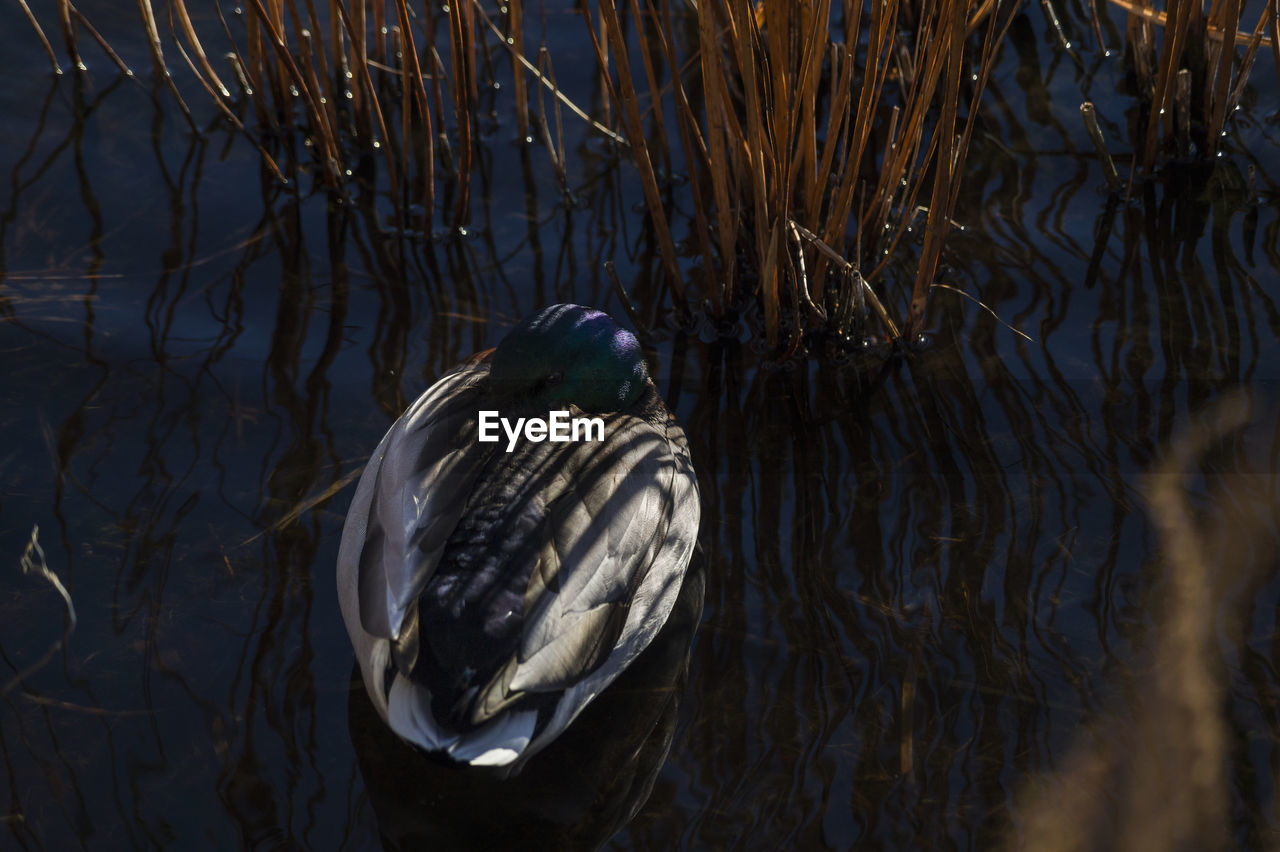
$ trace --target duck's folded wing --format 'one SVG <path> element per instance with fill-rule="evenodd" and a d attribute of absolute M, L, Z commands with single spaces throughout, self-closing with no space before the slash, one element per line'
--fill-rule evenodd
<path fill-rule="evenodd" d="M 417 626 L 411 614 L 419 593 L 429 579 L 452 530 L 462 512 L 483 453 L 476 440 L 478 383 L 488 372 L 487 364 L 467 364 L 446 375 L 416 400 L 387 433 L 372 456 L 355 492 L 345 525 L 338 560 L 340 604 L 372 693 L 382 691 L 382 673 L 370 671 L 384 666 L 392 650 L 378 640 L 400 641 L 403 628 Z"/>
<path fill-rule="evenodd" d="M 609 417 L 604 441 L 574 444 L 559 452 L 530 452 L 526 459 L 532 466 L 520 488 L 535 488 L 536 494 L 514 499 L 505 507 L 518 516 L 538 516 L 538 527 L 547 533 L 529 571 L 501 572 L 504 577 L 528 576 L 520 630 L 508 657 L 458 696 L 461 702 L 452 724 L 443 725 L 432 711 L 431 689 L 398 672 L 389 687 L 389 721 L 400 735 L 430 750 L 446 751 L 455 759 L 476 764 L 512 766 L 535 753 L 561 733 L 594 696 L 604 689 L 647 646 L 666 620 L 675 601 L 696 537 L 699 513 L 696 487 L 682 432 L 672 423 L 673 433 L 634 416 Z M 466 562 L 484 566 L 497 553 L 508 553 L 509 543 L 493 537 L 467 543 L 482 549 Z M 434 642 L 446 642 L 437 631 L 463 629 L 444 620 L 429 626 Z"/>
<path fill-rule="evenodd" d="M 521 692 L 578 691 L 568 701 L 584 704 L 623 670 L 651 640 L 670 613 L 696 538 L 699 516 L 697 492 L 682 433 L 632 416 L 609 422 L 605 442 L 582 444 L 562 472 L 564 490 L 549 508 L 552 536 L 545 545 L 526 592 L 523 637 L 507 689 Z"/>

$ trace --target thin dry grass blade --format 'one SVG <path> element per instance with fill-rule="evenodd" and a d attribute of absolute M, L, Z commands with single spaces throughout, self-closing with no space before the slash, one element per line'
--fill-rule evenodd
<path fill-rule="evenodd" d="M 431 43 L 431 55 L 434 72 L 428 78 L 432 83 L 430 91 L 436 124 L 443 129 L 446 125 L 444 118 L 444 109 L 443 82 L 447 77 L 444 63 L 433 43 Z M 439 139 L 447 148 L 448 138 L 442 130 Z M 433 42 L 430 32 L 427 39 Z"/>
<path fill-rule="evenodd" d="M 178 104 L 191 129 L 198 132 L 195 122 L 171 75 L 168 70 L 164 59 L 161 43 L 152 8 L 149 0 L 138 0 L 139 9 L 143 19 L 144 27 L 147 33 L 149 46 L 152 58 L 154 73 L 163 80 Z"/>
<path fill-rule="evenodd" d="M 405 0 L 396 0 L 396 8 L 403 44 L 402 51 L 406 61 L 403 88 L 407 100 L 410 90 L 422 116 L 423 126 L 423 136 L 425 151 L 422 157 L 422 191 L 425 213 L 423 231 L 428 232 L 434 206 L 434 138 L 426 88 L 411 27 L 410 14 Z M 410 136 L 405 123 L 403 136 L 404 142 L 402 155 L 407 163 L 410 152 Z M 402 106 L 402 122 L 408 122 L 408 102 Z M 376 94 L 370 89 L 371 98 Z"/>
<path fill-rule="evenodd" d="M 1225 44 L 1219 46 L 1219 54 L 1212 96 L 1212 111 L 1207 142 L 1208 154 L 1212 158 L 1216 153 L 1226 120 L 1231 82 L 1231 70 L 1238 27 L 1240 14 L 1240 0 L 1224 0 L 1220 16 L 1215 16 L 1214 20 L 1225 18 L 1225 24 L 1222 26 Z"/>
<path fill-rule="evenodd" d="M 958 293 L 965 298 L 973 302 L 988 313 L 998 322 L 1009 330 L 1030 342 L 1034 342 L 1034 339 L 1019 329 L 1002 320 L 996 312 L 976 297 L 957 287 L 941 283 L 933 283 L 930 288 L 939 288 Z"/>
<path fill-rule="evenodd" d="M 201 69 L 212 87 L 216 89 L 222 98 L 230 98 L 230 91 L 222 82 L 209 61 L 189 16 L 186 5 L 185 0 L 172 0 L 170 8 L 175 11 L 184 34 L 194 53 Z"/>
<path fill-rule="evenodd" d="M 262 28 L 253 20 L 244 21 L 246 33 L 245 56 L 239 56 L 239 69 L 249 82 L 251 99 L 260 127 L 280 128 L 276 117 L 276 112 L 268 108 L 266 91 L 275 92 L 275 87 L 271 73 L 265 62 L 265 51 L 262 45 Z M 234 46 L 235 42 L 221 8 L 221 4 L 214 4 L 229 42 Z"/>
<path fill-rule="evenodd" d="M 366 20 L 366 3 L 356 2 L 349 14 L 346 9 L 346 3 L 341 0 L 330 0 L 330 55 L 333 65 L 333 75 L 341 89 L 341 93 L 327 90 L 336 107 L 339 97 L 348 97 L 359 137 L 368 141 L 374 134 L 374 111 L 378 109 L 376 92 L 355 82 L 356 74 L 350 69 L 367 63 L 369 53 Z M 373 16 L 376 38 L 385 43 L 386 21 L 385 10 L 380 2 Z M 312 0 L 307 0 L 310 13 L 315 14 Z M 326 81 L 330 80 L 330 74 L 321 71 Z M 386 137 L 384 132 L 381 137 L 385 143 Z"/>
<path fill-rule="evenodd" d="M 956 159 L 951 146 L 938 145 L 933 163 L 933 190 L 921 257 L 907 320 L 909 332 L 913 337 L 922 331 L 928 299 L 928 291 L 937 267 L 943 241 L 950 228 L 950 213 L 953 196 L 953 171 Z M 960 0 L 951 0 L 943 5 L 940 16 L 947 60 L 946 86 L 939 117 L 934 132 L 935 138 L 950 139 L 954 132 L 960 85 L 964 71 L 963 54 L 963 36 L 965 29 L 964 8 Z"/>
<path fill-rule="evenodd" d="M 1081 103 L 1080 111 L 1088 133 L 1099 159 L 1103 166 L 1104 174 L 1109 190 L 1117 193 L 1123 186 L 1108 150 L 1101 129 L 1097 120 L 1095 106 L 1090 102 Z"/>
<path fill-rule="evenodd" d="M 827 176 L 831 174 L 838 150 L 846 150 L 850 113 L 848 106 L 852 84 L 853 63 L 851 54 L 833 44 L 832 57 L 832 77 L 837 81 L 832 93 L 830 114 L 834 123 L 829 125 L 815 180 L 825 184 Z M 823 197 L 823 192 L 815 192 L 810 197 L 806 212 L 810 222 L 820 222 Z"/>
<path fill-rule="evenodd" d="M 1101 26 L 1098 11 L 1098 0 L 1089 0 L 1088 6 L 1090 17 L 1091 27 L 1098 45 L 1102 52 L 1103 57 L 1110 56 L 1111 52 L 1107 46 L 1101 30 Z"/>
<path fill-rule="evenodd" d="M 388 130 L 369 68 L 368 58 L 357 52 L 353 54 L 360 83 L 355 89 L 363 89 L 365 100 L 373 114 L 381 141 L 380 145 L 387 165 L 390 194 L 397 213 L 397 218 L 403 223 L 403 212 L 401 198 L 402 179 L 399 165 L 393 153 Z M 344 3 L 338 2 L 334 4 L 340 17 L 342 26 L 348 34 L 348 38 L 352 40 L 353 24 Z M 430 118 L 429 111 L 425 109 L 426 96 L 424 91 L 420 97 L 423 104 L 424 125 L 427 129 L 427 145 L 430 146 Z M 427 219 L 430 219 L 431 203 L 427 202 Z M 401 84 L 407 89 L 410 82 L 406 81 Z M 421 89 L 421 80 L 417 83 Z"/>
<path fill-rule="evenodd" d="M 71 3 L 67 0 L 57 0 L 57 10 L 66 48 L 73 67 L 80 72 L 87 69 L 81 58 L 78 51 L 77 41 L 71 18 Z"/>
<path fill-rule="evenodd" d="M 413 78 L 420 78 L 420 74 L 411 73 L 408 66 L 404 64 L 406 55 L 416 57 L 416 50 L 404 50 L 403 35 L 407 30 L 402 26 L 399 30 L 401 47 L 400 53 L 403 72 L 402 76 L 400 112 L 400 157 L 405 166 L 407 175 L 412 163 L 417 163 L 420 175 L 425 175 L 434 167 L 434 158 L 425 162 L 419 152 L 415 150 L 413 131 Z M 424 236 L 429 234 L 430 222 L 434 204 L 426 208 L 427 215 L 422 222 Z M 408 193 L 410 188 L 407 184 L 395 189 L 406 194 L 405 204 L 411 203 Z M 422 187 L 422 192 L 435 189 L 433 180 L 430 185 Z"/>
<path fill-rule="evenodd" d="M 467 219 L 469 207 L 469 177 L 471 170 L 472 148 L 472 107 L 476 98 L 474 36 L 471 11 L 474 5 L 465 3 L 454 3 L 447 6 L 450 29 L 449 35 L 455 114 L 457 124 L 459 155 L 457 170 L 459 177 L 458 188 L 452 225 L 455 231 L 463 227 Z"/>
<path fill-rule="evenodd" d="M 979 6 L 969 18 L 965 33 L 966 38 L 974 34 L 984 21 L 988 20 L 989 16 L 993 15 L 997 6 L 997 0 L 983 0 Z"/>
<path fill-rule="evenodd" d="M 1003 23 L 998 25 L 996 16 L 993 14 L 989 19 L 987 32 L 983 40 L 981 52 L 978 61 L 978 71 L 972 87 L 973 93 L 963 131 L 953 178 L 952 192 L 947 214 L 949 219 L 953 217 L 956 203 L 960 195 L 960 183 L 963 173 L 958 166 L 966 160 L 968 149 L 977 121 L 982 100 L 991 74 L 995 67 L 999 47 L 1003 42 L 1013 21 L 1013 14 L 1006 15 Z"/>
<path fill-rule="evenodd" d="M 263 162 L 281 183 L 287 184 L 288 182 L 275 161 L 252 134 L 250 134 L 238 117 L 230 109 L 220 94 L 204 76 L 184 48 L 175 40 L 175 46 L 199 83 L 203 86 L 219 109 L 230 122 L 258 152 Z M 224 89 L 221 94 L 230 95 Z"/>
<path fill-rule="evenodd" d="M 798 83 L 793 90 L 796 95 L 790 114 L 793 118 L 787 134 L 792 154 L 783 189 L 784 208 L 778 212 L 783 221 L 790 218 L 789 208 L 794 193 L 799 195 L 794 201 L 807 211 L 817 206 L 827 191 L 825 176 L 818 171 L 817 117 L 817 99 L 824 48 L 829 42 L 828 24 L 830 13 L 829 0 L 820 0 L 815 6 L 805 5 L 801 9 L 798 33 L 801 37 L 799 61 Z M 814 303 L 807 279 L 796 277 L 793 281 L 798 299 L 809 311 L 812 318 L 821 320 L 823 312 Z M 821 278 L 815 280 L 821 286 Z"/>
<path fill-rule="evenodd" d="M 559 145 L 553 140 L 548 121 L 542 93 L 543 89 L 539 87 L 538 108 L 538 124 L 544 145 L 548 152 L 555 174 L 563 192 L 568 194 L 568 185 L 563 146 L 563 135 L 558 120 L 559 112 L 556 108 L 557 120 L 557 139 L 561 140 Z M 539 70 L 554 83 L 554 75 L 549 54 L 545 46 L 539 48 Z"/>
<path fill-rule="evenodd" d="M 522 0 L 508 0 L 508 39 L 504 39 L 502 43 L 508 47 L 512 57 L 512 67 L 517 126 L 518 133 L 521 140 L 527 140 L 529 135 L 528 100 L 527 83 L 523 67 L 516 57 L 523 57 L 524 47 Z"/>
<path fill-rule="evenodd" d="M 98 43 L 100 47 L 124 74 L 129 77 L 135 76 L 133 72 L 111 47 L 105 39 L 79 10 L 72 4 L 70 9 L 80 26 Z"/>
<path fill-rule="evenodd" d="M 896 28 L 898 7 L 896 3 L 886 4 L 873 4 L 864 74 L 853 124 L 844 173 L 826 217 L 827 226 L 821 236 L 827 244 L 835 243 L 843 237 L 857 181 L 858 164 L 866 151 L 882 90 L 892 62 L 893 36 Z M 886 154 L 882 167 L 882 178 L 872 199 L 872 206 L 885 196 L 884 184 L 891 181 L 895 190 L 903 170 L 900 162 L 895 163 L 892 154 Z M 860 227 L 866 227 L 869 221 L 864 217 Z"/>
<path fill-rule="evenodd" d="M 637 308 L 623 286 L 616 272 L 615 266 L 612 261 L 604 261 L 604 268 L 609 279 L 611 286 L 636 330 L 640 341 L 647 342 L 651 336 L 648 327 L 643 321 Z"/>
<path fill-rule="evenodd" d="M 1158 26 L 1164 27 L 1167 23 L 1168 13 L 1143 4 L 1134 0 L 1107 0 L 1112 4 L 1124 10 L 1130 15 L 1150 22 Z M 1206 29 L 1206 34 L 1209 39 L 1216 41 L 1223 41 L 1226 33 L 1220 28 L 1211 26 Z M 1250 36 L 1246 34 L 1237 32 L 1235 36 L 1236 45 L 1246 46 L 1250 41 Z M 1276 47 L 1275 35 L 1271 37 L 1263 37 L 1262 45 L 1268 47 Z"/>
<path fill-rule="evenodd" d="M 924 167 L 936 162 L 940 138 L 950 138 L 950 125 L 940 120 L 935 121 L 933 134 L 925 134 L 937 85 L 945 67 L 950 51 L 937 47 L 947 34 L 937 32 L 949 19 L 947 15 L 951 5 L 945 5 L 920 27 L 917 49 L 917 72 L 906 100 L 903 121 L 898 124 L 899 132 L 893 137 L 872 198 L 872 208 L 879 207 L 882 212 L 881 221 L 872 223 L 873 233 L 879 236 L 884 233 L 891 214 L 890 203 L 901 187 L 906 188 L 899 221 L 891 230 L 887 247 L 876 250 L 880 260 L 868 277 L 874 279 L 890 261 L 899 242 L 907 231 L 906 211 L 914 211 L 923 182 L 915 180 L 917 164 L 922 163 Z M 923 158 L 919 158 L 919 150 L 926 135 L 930 139 Z M 954 118 L 954 103 L 951 113 Z"/>
<path fill-rule="evenodd" d="M 1276 71 L 1278 79 L 1280 79 L 1280 10 L 1274 2 L 1270 7 L 1271 12 L 1268 23 L 1271 32 L 1270 45 L 1272 51 L 1273 61 L 1273 66 Z"/>
<path fill-rule="evenodd" d="M 759 73 L 764 71 L 765 79 L 769 78 L 768 69 L 762 67 L 764 58 L 757 46 L 759 33 L 755 18 L 746 0 L 730 0 L 730 31 L 737 34 L 732 43 L 745 99 L 744 106 L 746 121 L 740 146 L 750 185 L 755 243 L 760 273 L 760 292 L 765 304 L 766 337 L 770 345 L 777 345 L 779 315 L 776 253 L 779 242 L 780 220 L 773 220 L 768 209 L 769 195 L 765 164 L 774 161 L 774 148 L 765 125 L 767 106 L 763 103 Z"/>
<path fill-rule="evenodd" d="M 475 11 L 481 20 L 499 39 L 499 43 L 505 46 L 515 62 L 517 62 L 537 79 L 542 86 L 552 92 L 556 99 L 581 119 L 591 125 L 593 129 L 621 145 L 628 145 L 627 140 L 593 118 L 550 82 L 542 76 L 537 67 L 521 53 L 516 51 L 513 45 L 507 42 L 501 31 L 487 15 L 479 4 L 479 0 L 471 0 Z"/>
<path fill-rule="evenodd" d="M 860 291 L 860 298 L 865 298 L 885 326 L 889 339 L 897 339 L 900 335 L 899 330 L 881 301 L 859 272 L 856 265 L 850 263 L 815 234 L 792 220 L 789 224 L 797 233 L 815 247 L 821 255 L 832 262 L 853 280 Z"/>
<path fill-rule="evenodd" d="M 654 93 L 659 92 L 659 86 L 650 51 L 651 36 L 642 32 L 640 36 L 638 50 L 642 63 L 649 92 Z M 664 140 L 668 139 L 663 111 L 660 97 L 654 96 L 650 112 L 653 119 L 657 138 Z M 665 162 L 666 172 L 670 174 L 671 169 L 669 145 L 664 144 L 657 146 Z M 642 15 L 637 0 L 629 0 L 637 26 L 645 19 Z"/>
<path fill-rule="evenodd" d="M 736 248 L 738 236 L 738 220 L 730 205 L 730 157 L 726 141 L 729 125 L 727 118 L 731 113 L 721 54 L 719 50 L 712 3 L 702 3 L 697 9 L 707 132 L 709 167 L 717 225 L 723 281 L 723 302 L 732 300 L 736 291 Z M 689 123 L 696 125 L 696 116 Z"/>
<path fill-rule="evenodd" d="M 294 24 L 299 30 L 299 34 L 307 43 L 307 51 L 311 57 L 304 60 L 316 91 L 320 96 L 326 117 L 331 126 L 335 128 L 340 124 L 340 118 L 337 110 L 338 102 L 333 86 L 333 81 L 329 70 L 330 55 L 336 65 L 342 56 L 340 45 L 333 53 L 329 54 L 321 37 L 323 31 L 313 0 L 305 0 L 308 15 L 309 29 L 303 29 L 299 21 Z M 330 45 L 336 37 L 340 40 L 341 24 L 336 20 L 331 20 Z M 363 9 L 363 3 L 357 3 L 358 8 Z M 297 16 L 295 10 L 294 15 L 296 21 Z M 313 43 L 318 47 L 312 48 Z"/>
<path fill-rule="evenodd" d="M 1259 49 L 1264 38 L 1263 33 L 1264 29 L 1275 13 L 1276 0 L 1269 0 L 1251 36 L 1244 56 L 1241 61 L 1231 93 L 1226 104 L 1225 115 L 1230 117 L 1240 102 Z"/>
<path fill-rule="evenodd" d="M 1065 32 L 1051 0 L 1041 0 L 1046 16 L 1050 22 L 1061 48 L 1067 51 L 1071 51 L 1072 45 Z"/>
<path fill-rule="evenodd" d="M 704 275 L 712 301 L 717 313 L 722 311 L 733 290 L 732 279 L 735 264 L 732 255 L 723 258 L 718 267 L 713 256 L 704 194 L 701 190 L 704 185 L 698 174 L 710 174 L 712 169 L 705 144 L 700 134 L 698 118 L 688 100 L 680 73 L 673 71 L 671 86 L 676 109 L 676 122 L 692 187 L 696 235 L 704 266 Z M 661 0 L 662 25 L 655 31 L 671 69 L 679 69 L 679 65 L 672 42 L 664 33 L 674 33 L 669 0 Z M 720 169 L 728 167 L 721 162 Z"/>
<path fill-rule="evenodd" d="M 684 303 L 684 288 L 668 223 L 653 167 L 646 144 L 634 84 L 631 75 L 625 42 L 613 0 L 600 0 L 599 7 L 604 28 L 613 53 L 618 59 L 618 83 L 621 89 L 619 100 L 623 108 L 622 117 L 626 135 L 631 143 L 650 217 L 669 284 L 677 302 Z M 601 68 L 607 68 L 605 56 L 599 40 L 595 37 L 594 28 L 589 28 Z"/>
<path fill-rule="evenodd" d="M 29 7 L 26 0 L 18 0 L 19 5 L 45 50 L 51 63 L 52 70 L 57 76 L 63 73 L 57 60 L 56 55 L 49 41 Z"/>
<path fill-rule="evenodd" d="M 613 102 L 616 98 L 616 91 L 613 86 L 609 69 L 610 47 L 604 17 L 600 18 L 598 36 L 587 5 L 583 3 L 582 12 L 587 22 L 589 31 L 598 60 L 597 64 L 600 83 L 600 102 L 599 114 L 603 123 L 613 126 Z"/>
<path fill-rule="evenodd" d="M 325 96 L 325 91 L 317 75 L 313 38 L 309 30 L 298 28 L 299 57 L 296 66 L 303 77 L 306 89 L 310 94 L 314 108 L 312 116 L 313 126 L 312 133 L 328 141 L 325 147 L 332 152 L 333 159 L 331 169 L 336 182 L 340 182 L 343 171 L 342 161 L 339 159 L 341 146 L 338 138 L 336 114 L 331 114 L 332 99 Z M 319 52 L 323 53 L 323 44 Z"/>
<path fill-rule="evenodd" d="M 764 251 L 760 274 L 760 285 L 765 317 L 766 338 L 770 346 L 778 346 L 780 310 L 778 281 L 779 273 L 777 258 L 779 245 L 780 221 L 772 228 Z"/>
<path fill-rule="evenodd" d="M 1176 72 L 1182 56 L 1193 14 L 1192 3 L 1182 3 L 1175 6 L 1173 19 L 1166 27 L 1160 55 L 1148 120 L 1142 161 L 1144 172 L 1150 172 L 1154 167 L 1161 138 L 1167 138 L 1171 129 L 1172 111 Z"/>
<path fill-rule="evenodd" d="M 285 43 L 281 29 L 282 19 L 273 21 L 260 0 L 251 0 L 251 6 L 257 13 L 258 20 L 265 29 L 278 60 L 302 98 L 321 150 L 321 155 L 326 183 L 331 186 L 340 185 L 342 178 L 341 159 L 337 139 L 323 114 L 317 101 L 317 95 L 299 69 Z M 149 0 L 140 0 L 143 4 Z"/>
<path fill-rule="evenodd" d="M 277 42 L 283 45 L 276 32 L 283 20 L 274 20 L 267 15 L 267 11 L 259 4 L 261 14 L 255 17 L 255 27 L 262 35 L 262 49 L 259 58 L 266 79 L 274 96 L 276 108 L 275 112 L 281 124 L 286 127 L 292 127 L 294 123 L 295 98 L 291 94 L 288 69 L 279 55 Z M 273 4 L 271 8 L 279 17 L 278 0 L 267 0 Z"/>

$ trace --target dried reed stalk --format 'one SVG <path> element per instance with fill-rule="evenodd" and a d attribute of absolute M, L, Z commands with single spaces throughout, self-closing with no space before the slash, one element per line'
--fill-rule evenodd
<path fill-rule="evenodd" d="M 625 38 L 613 0 L 600 0 L 599 7 L 603 28 L 606 32 L 611 51 L 625 71 L 618 75 L 618 89 L 609 81 L 612 100 L 621 102 L 624 134 L 631 146 L 640 175 L 642 188 L 669 285 L 677 300 L 683 300 L 683 281 L 677 260 L 665 210 L 645 137 L 639 109 L 635 83 L 631 74 Z M 601 68 L 608 68 L 608 59 L 593 27 L 588 27 Z"/>
<path fill-rule="evenodd" d="M 19 5 L 42 45 L 50 61 L 53 73 L 58 76 L 62 74 L 56 55 L 49 41 L 35 16 L 31 11 L 26 0 L 18 0 Z"/>
<path fill-rule="evenodd" d="M 84 71 L 86 67 L 79 54 L 77 41 L 71 18 L 71 3 L 67 0 L 57 0 L 57 10 L 65 44 L 72 66 L 77 70 Z"/>

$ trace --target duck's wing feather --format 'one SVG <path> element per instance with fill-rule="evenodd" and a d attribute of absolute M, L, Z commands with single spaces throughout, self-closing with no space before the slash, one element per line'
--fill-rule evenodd
<path fill-rule="evenodd" d="M 697 491 L 683 433 L 673 421 L 654 423 L 632 415 L 607 419 L 604 442 L 577 444 L 556 468 L 556 491 L 547 502 L 548 533 L 526 585 L 522 629 L 518 647 L 479 693 L 471 710 L 473 723 L 495 718 L 500 711 L 529 694 L 557 695 L 552 710 L 540 719 L 533 750 L 554 737 L 649 644 L 670 613 L 696 540 L 699 518 Z"/>
<path fill-rule="evenodd" d="M 645 453 L 614 493 L 605 496 L 593 514 L 607 523 L 608 563 L 627 562 L 632 588 L 629 600 L 620 612 L 623 622 L 609 655 L 589 675 L 577 681 L 564 692 L 544 730 L 543 744 L 555 738 L 599 692 L 609 685 L 648 646 L 667 619 L 675 603 L 697 539 L 700 520 L 700 504 L 697 485 L 684 432 L 666 412 L 651 422 L 647 437 L 636 442 L 634 449 Z M 534 689 L 537 682 L 554 683 L 557 667 L 550 662 L 559 656 L 554 639 L 542 644 L 537 637 L 554 634 L 549 622 L 563 617 L 572 620 L 574 612 L 586 611 L 609 582 L 606 578 L 580 576 L 574 569 L 562 585 L 574 604 L 546 604 L 551 610 L 546 616 L 535 611 L 526 646 L 535 653 L 521 652 L 527 660 L 526 689 Z M 573 546 L 584 547 L 585 542 L 557 544 L 565 561 Z"/>
<path fill-rule="evenodd" d="M 564 491 L 549 509 L 550 536 L 545 543 L 526 592 L 524 628 L 511 688 L 534 692 L 568 688 L 596 666 L 613 650 L 633 603 L 643 609 L 649 602 L 632 600 L 650 572 L 662 572 L 671 559 L 658 560 L 666 545 L 674 507 L 670 499 L 677 475 L 675 459 L 664 432 L 635 417 L 609 424 L 615 428 L 604 443 L 583 445 L 564 467 Z"/>
<path fill-rule="evenodd" d="M 401 629 L 433 571 L 450 534 L 464 507 L 481 460 L 476 451 L 476 411 L 480 384 L 488 372 L 488 364 L 468 362 L 443 377 L 419 397 L 386 434 L 368 462 L 348 512 L 338 559 L 339 599 L 372 700 L 386 714 L 383 671 L 401 636 Z"/>
<path fill-rule="evenodd" d="M 369 520 L 359 564 L 361 622 L 369 633 L 398 640 L 406 611 L 412 605 L 429 578 L 463 510 L 482 457 L 477 451 L 477 383 L 487 368 L 466 365 L 442 378 L 418 399 L 385 436 L 379 448 L 382 452 L 370 497 Z"/>

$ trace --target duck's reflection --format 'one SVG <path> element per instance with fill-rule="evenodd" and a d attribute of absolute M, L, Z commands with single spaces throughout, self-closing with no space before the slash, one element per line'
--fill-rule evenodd
<path fill-rule="evenodd" d="M 589 704 L 563 735 L 530 761 L 519 775 L 503 780 L 496 771 L 462 766 L 426 753 L 395 736 L 380 719 L 363 686 L 358 666 L 353 669 L 349 701 L 349 731 L 385 848 L 395 850 L 464 848 L 595 849 L 605 843 L 640 811 L 671 748 L 694 635 L 702 613 L 706 574 L 696 554 L 670 617 L 653 642 L 614 683 Z"/>

